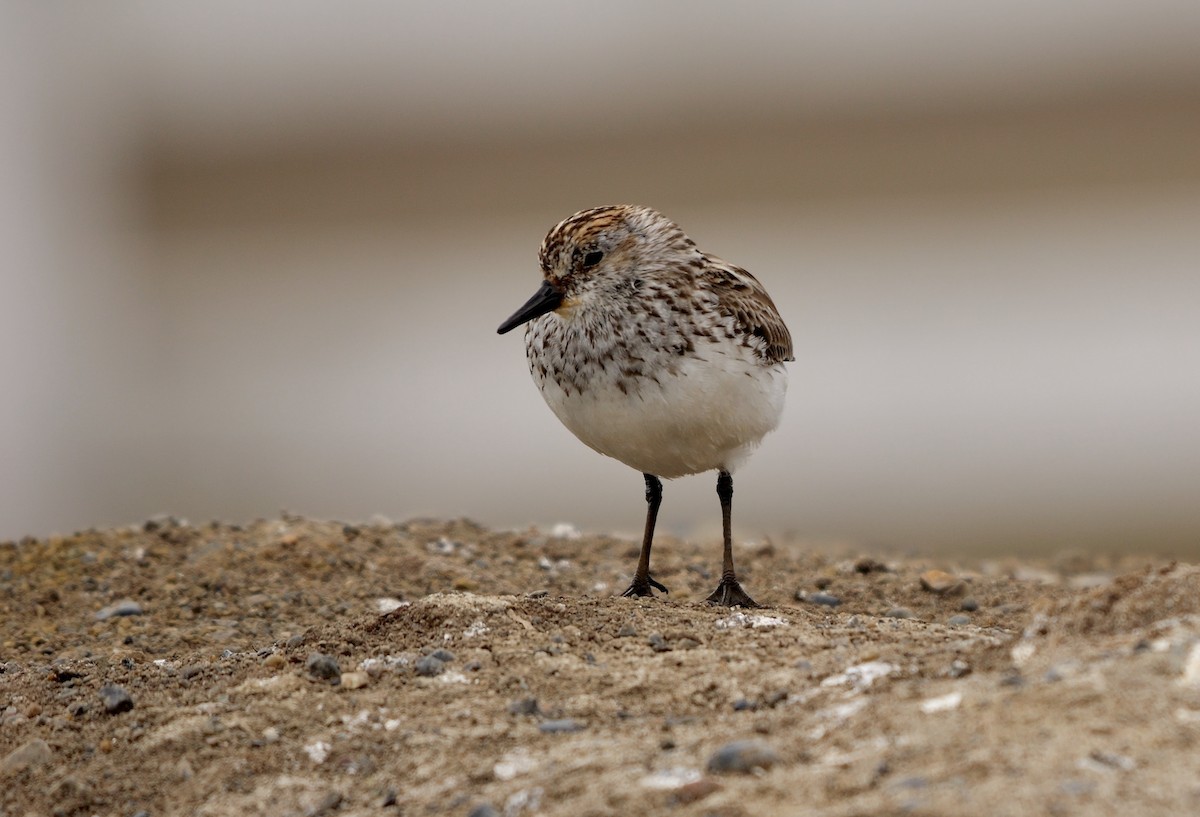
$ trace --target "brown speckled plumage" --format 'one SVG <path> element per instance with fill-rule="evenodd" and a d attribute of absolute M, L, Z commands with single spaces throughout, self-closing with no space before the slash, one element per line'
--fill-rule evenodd
<path fill-rule="evenodd" d="M 647 207 L 618 205 L 582 210 L 559 223 L 545 238 L 538 253 L 544 282 L 534 297 L 500 328 L 501 333 L 527 322 L 525 339 L 530 372 L 541 393 L 560 420 L 587 445 L 645 473 L 650 504 L 643 559 L 628 595 L 647 595 L 654 584 L 648 573 L 649 547 L 660 488 L 651 490 L 661 476 L 669 478 L 715 469 L 721 471 L 718 487 L 725 513 L 726 575 L 710 602 L 753 605 L 733 577 L 727 514 L 732 493 L 731 472 L 778 423 L 787 386 L 783 362 L 793 360 L 792 339 L 771 298 L 753 274 L 700 250 L 676 223 Z"/>

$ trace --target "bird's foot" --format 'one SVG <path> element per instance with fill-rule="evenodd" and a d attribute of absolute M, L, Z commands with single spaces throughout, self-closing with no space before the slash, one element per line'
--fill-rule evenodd
<path fill-rule="evenodd" d="M 633 582 L 621 595 L 623 597 L 653 597 L 652 589 L 657 589 L 665 593 L 669 593 L 669 590 L 663 585 L 647 575 L 644 580 L 639 580 L 636 576 Z"/>
<path fill-rule="evenodd" d="M 716 590 L 705 600 L 707 604 L 715 606 L 752 608 L 761 607 L 742 588 L 736 579 L 731 577 L 723 577 Z"/>

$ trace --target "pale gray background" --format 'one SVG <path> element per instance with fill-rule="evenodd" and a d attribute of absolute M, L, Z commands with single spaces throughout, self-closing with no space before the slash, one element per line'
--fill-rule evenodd
<path fill-rule="evenodd" d="M 328 517 L 468 515 L 494 527 L 570 521 L 591 530 L 637 531 L 642 511 L 640 476 L 585 449 L 557 424 L 528 380 L 519 336 L 496 337 L 494 327 L 535 289 L 537 245 L 550 225 L 579 208 L 620 201 L 651 204 L 679 221 L 703 247 L 750 269 L 767 284 L 794 334 L 797 358 L 784 425 L 738 475 L 735 517 L 742 538 L 768 533 L 870 544 L 1016 551 L 1087 546 L 1200 553 L 1200 3 L 1188 2 L 877 2 L 797 4 L 641 3 L 6 3 L 0 6 L 0 539 L 130 522 L 161 512 L 236 521 L 287 510 Z M 663 525 L 710 536 L 718 520 L 712 477 L 668 484 Z"/>

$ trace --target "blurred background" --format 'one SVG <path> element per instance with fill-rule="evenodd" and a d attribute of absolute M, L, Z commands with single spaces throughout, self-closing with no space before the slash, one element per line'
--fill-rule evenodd
<path fill-rule="evenodd" d="M 235 522 L 290 511 L 340 519 L 464 514 L 498 528 L 569 521 L 586 530 L 639 532 L 644 511 L 641 476 L 579 444 L 553 417 L 528 379 L 520 334 L 498 337 L 494 330 L 538 285 L 536 249 L 548 228 L 577 209 L 616 202 L 648 203 L 680 222 L 701 247 L 749 269 L 765 283 L 792 329 L 797 354 L 784 423 L 737 476 L 736 533 L 910 548 L 1036 553 L 1079 547 L 1200 554 L 1200 5 L 1193 1 L 748 3 L 609 3 L 15 2 L 0 3 L 0 539 L 135 522 L 158 512 Z M 668 483 L 660 524 L 681 534 L 715 537 L 720 518 L 711 474 Z"/>

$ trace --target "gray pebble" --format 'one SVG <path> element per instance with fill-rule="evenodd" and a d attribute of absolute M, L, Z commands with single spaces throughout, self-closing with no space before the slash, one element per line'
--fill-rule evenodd
<path fill-rule="evenodd" d="M 637 629 L 630 624 L 624 624 L 619 630 L 617 634 L 618 637 L 633 637 L 637 635 Z"/>
<path fill-rule="evenodd" d="M 662 652 L 671 651 L 672 647 L 667 643 L 663 636 L 659 633 L 652 633 L 648 638 L 648 642 L 649 644 L 655 652 Z"/>
<path fill-rule="evenodd" d="M 318 680 L 334 683 L 339 682 L 341 675 L 340 667 L 336 659 L 332 656 L 324 654 L 314 653 L 309 656 L 306 662 L 306 669 L 310 676 Z"/>
<path fill-rule="evenodd" d="M 821 592 L 802 595 L 797 594 L 798 600 L 805 601 L 812 604 L 834 607 L 839 606 L 842 602 L 840 598 L 834 595 Z"/>
<path fill-rule="evenodd" d="M 144 611 L 140 604 L 135 601 L 128 599 L 123 599 L 103 608 L 95 613 L 95 620 L 102 621 L 116 617 L 121 617 L 138 616 L 143 615 Z"/>
<path fill-rule="evenodd" d="M 902 607 L 896 607 L 888 610 L 884 615 L 886 617 L 901 619 L 909 619 L 913 617 L 913 613 L 909 609 Z"/>
<path fill-rule="evenodd" d="M 950 625 L 955 627 L 968 625 L 972 622 L 969 616 L 963 614 L 959 614 L 949 618 L 947 622 Z"/>
<path fill-rule="evenodd" d="M 538 725 L 539 731 L 549 734 L 578 732 L 585 728 L 584 724 L 572 719 L 547 720 Z"/>
<path fill-rule="evenodd" d="M 1090 760 L 1107 767 L 1124 771 L 1133 771 L 1137 766 L 1136 760 L 1128 756 L 1116 753 L 1094 750 L 1087 756 Z"/>
<path fill-rule="evenodd" d="M 747 699 L 741 698 L 734 701 L 733 706 L 734 711 L 755 711 L 758 707 L 758 702 Z"/>
<path fill-rule="evenodd" d="M 719 748 L 707 761 L 707 771 L 715 773 L 750 773 L 756 769 L 769 769 L 781 760 L 775 750 L 763 741 L 751 739 L 729 743 Z"/>
<path fill-rule="evenodd" d="M 483 803 L 473 808 L 469 813 L 467 817 L 501 817 L 501 813 L 493 806 L 489 803 Z"/>
<path fill-rule="evenodd" d="M 976 612 L 979 608 L 979 602 L 973 597 L 968 596 L 960 601 L 960 609 L 966 612 Z"/>
<path fill-rule="evenodd" d="M 103 685 L 99 691 L 99 695 L 106 711 L 109 714 L 117 714 L 128 711 L 134 708 L 134 702 L 129 693 L 121 687 L 113 685 Z"/>
<path fill-rule="evenodd" d="M 536 715 L 540 713 L 538 699 L 531 697 L 516 700 L 510 703 L 507 708 L 508 712 L 513 715 Z"/>
<path fill-rule="evenodd" d="M 445 663 L 452 662 L 456 659 L 455 654 L 448 650 L 443 648 L 439 648 L 429 653 L 429 657 L 435 658 Z"/>
<path fill-rule="evenodd" d="M 415 662 L 414 667 L 416 674 L 423 677 L 434 677 L 443 673 L 445 668 L 445 662 L 432 656 L 424 656 Z"/>

